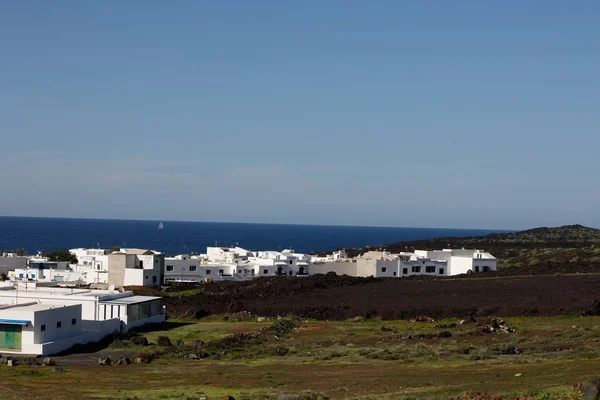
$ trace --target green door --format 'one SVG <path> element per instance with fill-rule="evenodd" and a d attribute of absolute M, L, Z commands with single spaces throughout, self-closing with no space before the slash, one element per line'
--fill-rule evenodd
<path fill-rule="evenodd" d="M 0 324 L 0 348 L 9 349 L 21 349 L 21 341 L 22 325 Z"/>

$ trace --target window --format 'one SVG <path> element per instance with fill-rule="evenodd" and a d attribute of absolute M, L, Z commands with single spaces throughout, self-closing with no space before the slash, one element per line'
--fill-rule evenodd
<path fill-rule="evenodd" d="M 157 278 L 158 277 L 154 276 L 152 278 L 153 283 L 156 283 L 157 282 Z"/>
<path fill-rule="evenodd" d="M 403 268 L 403 272 L 402 270 L 403 275 L 407 275 L 408 273 L 408 268 Z"/>
<path fill-rule="evenodd" d="M 439 274 L 442 275 L 443 275 L 445 271 L 444 272 L 444 268 L 440 268 L 439 270 Z"/>
<path fill-rule="evenodd" d="M 143 266 L 143 260 L 140 260 L 139 265 L 139 266 L 142 270 Z"/>
<path fill-rule="evenodd" d="M 479 266 L 475 266 L 475 272 L 479 272 L 480 268 L 479 270 Z"/>
<path fill-rule="evenodd" d="M 211 274 L 211 270 L 209 269 L 207 269 L 206 272 L 207 276 L 209 274 Z"/>
<path fill-rule="evenodd" d="M 487 272 L 490 271 L 490 267 L 488 266 L 483 266 L 482 269 L 483 272 Z"/>
<path fill-rule="evenodd" d="M 224 270 L 222 269 L 220 269 L 219 272 L 219 274 L 222 274 L 220 275 L 224 274 Z"/>
<path fill-rule="evenodd" d="M 268 274 L 268 272 L 269 274 L 268 269 L 264 269 L 263 274 Z"/>
<path fill-rule="evenodd" d="M 420 273 L 421 271 L 421 267 L 419 266 L 413 266 L 412 268 L 412 272 L 415 273 Z"/>
<path fill-rule="evenodd" d="M 393 272 L 393 276 L 397 276 L 397 273 L 395 272 Z"/>
<path fill-rule="evenodd" d="M 255 272 L 255 270 L 253 269 L 251 269 L 251 273 L 254 274 Z"/>
<path fill-rule="evenodd" d="M 193 265 L 190 265 L 189 267 L 189 271 L 191 272 L 195 272 L 197 270 L 197 266 Z"/>
<path fill-rule="evenodd" d="M 76 325 L 76 318 L 73 318 L 71 321 L 72 325 Z"/>
<path fill-rule="evenodd" d="M 21 272 L 19 275 L 20 278 L 23 278 L 24 276 L 23 272 L 22 274 Z"/>
<path fill-rule="evenodd" d="M 386 272 L 387 270 L 387 268 L 386 267 L 382 267 L 381 270 L 381 272 Z"/>
<path fill-rule="evenodd" d="M 167 265 L 166 267 L 166 271 L 173 271 L 174 269 L 175 268 L 171 265 Z"/>
<path fill-rule="evenodd" d="M 158 259 L 155 259 L 155 263 L 158 263 Z"/>
<path fill-rule="evenodd" d="M 426 266 L 426 268 L 425 272 L 428 273 L 435 273 L 435 266 Z"/>
<path fill-rule="evenodd" d="M 42 332 L 46 330 L 46 325 L 44 324 L 42 325 L 41 326 L 41 330 Z"/>
<path fill-rule="evenodd" d="M 291 271 L 289 271 L 289 275 L 292 276 L 293 274 L 293 272 Z"/>
<path fill-rule="evenodd" d="M 59 320 L 56 324 L 57 328 L 61 328 L 62 324 L 61 320 L 60 322 Z"/>
<path fill-rule="evenodd" d="M 293 260 L 289 260 L 289 264 L 292 265 L 293 264 Z"/>
<path fill-rule="evenodd" d="M 31 274 L 31 278 L 35 278 L 35 274 Z"/>

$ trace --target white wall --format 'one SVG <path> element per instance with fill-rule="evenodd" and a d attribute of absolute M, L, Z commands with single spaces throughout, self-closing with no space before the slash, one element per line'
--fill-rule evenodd
<path fill-rule="evenodd" d="M 124 286 L 143 286 L 145 281 L 144 279 L 146 271 L 142 269 L 125 268 L 124 281 Z"/>
<path fill-rule="evenodd" d="M 452 256 L 450 264 L 450 275 L 455 275 L 467 273 L 468 271 L 472 271 L 473 265 L 473 259 L 468 257 Z"/>
<path fill-rule="evenodd" d="M 322 273 L 320 274 L 325 274 L 328 272 L 334 272 L 338 275 L 342 275 L 357 276 L 357 263 L 352 261 L 348 261 L 344 262 L 328 262 L 317 264 L 311 264 L 309 272 L 312 275 Z"/>

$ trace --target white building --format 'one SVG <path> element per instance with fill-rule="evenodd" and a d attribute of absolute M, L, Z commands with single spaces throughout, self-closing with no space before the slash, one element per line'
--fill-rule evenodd
<path fill-rule="evenodd" d="M 448 268 L 445 260 L 418 259 L 407 259 L 406 253 L 396 254 L 392 254 L 388 252 L 382 252 L 370 251 L 356 258 L 356 264 L 357 276 L 390 277 L 403 277 L 417 275 L 444 276 L 448 275 Z"/>
<path fill-rule="evenodd" d="M 492 255 L 482 250 L 451 249 L 429 251 L 425 250 L 416 250 L 413 258 L 418 260 L 422 258 L 426 259 L 445 260 L 448 264 L 448 275 L 456 275 L 476 272 L 495 271 L 497 268 L 497 259 Z"/>
<path fill-rule="evenodd" d="M 74 345 L 98 340 L 115 331 L 125 331 L 133 327 L 149 323 L 159 323 L 166 319 L 161 297 L 135 296 L 130 292 L 124 292 L 48 287 L 42 287 L 33 283 L 21 282 L 14 285 L 0 286 L 0 346 L 2 353 L 45 355 L 60 352 Z"/>
<path fill-rule="evenodd" d="M 110 251 L 106 249 L 95 249 L 75 248 L 68 251 L 77 257 L 78 263 L 70 267 L 75 271 L 81 273 L 81 280 L 88 284 L 95 283 L 108 283 L 108 258 Z"/>
<path fill-rule="evenodd" d="M 238 247 L 227 248 L 221 247 L 208 247 L 206 255 L 192 256 L 185 254 L 165 258 L 165 281 L 203 281 L 207 278 L 214 280 L 246 280 L 261 276 L 303 276 L 308 275 L 311 262 L 309 255 L 297 253 L 289 249 L 280 252 L 272 251 L 251 251 Z"/>
<path fill-rule="evenodd" d="M 56 281 L 59 282 L 82 282 L 82 274 L 73 270 L 67 262 L 58 262 L 48 261 L 44 258 L 30 258 L 27 265 L 23 268 L 16 268 L 11 276 L 17 279 L 24 280 L 30 280 L 44 282 Z"/>
<path fill-rule="evenodd" d="M 206 257 L 192 256 L 185 254 L 172 257 L 165 257 L 165 273 L 164 271 L 165 281 L 191 281 L 200 282 L 208 278 L 212 280 L 225 280 L 234 277 L 237 273 L 238 263 L 209 261 Z"/>
<path fill-rule="evenodd" d="M 164 254 L 156 251 L 143 249 L 123 249 L 108 255 L 108 272 L 107 283 L 111 285 L 120 286 L 158 286 L 164 284 Z"/>
<path fill-rule="evenodd" d="M 297 253 L 290 249 L 287 249 L 280 252 L 274 251 L 261 251 L 250 254 L 252 255 L 248 258 L 249 264 L 255 266 L 257 270 L 257 275 L 262 276 L 304 276 L 310 273 L 309 268 L 312 262 L 310 256 L 305 254 Z"/>

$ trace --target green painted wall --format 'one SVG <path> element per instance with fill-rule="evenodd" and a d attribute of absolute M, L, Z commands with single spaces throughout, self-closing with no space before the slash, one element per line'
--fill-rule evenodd
<path fill-rule="evenodd" d="M 18 325 L 6 324 L 0 324 L 0 348 L 9 349 L 21 349 L 21 342 L 22 326 Z"/>

